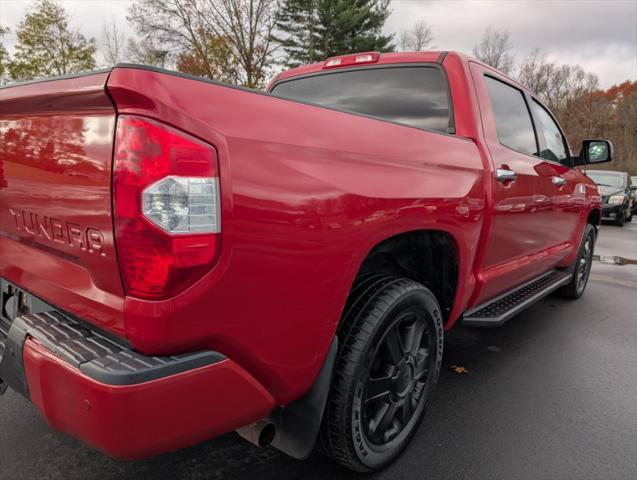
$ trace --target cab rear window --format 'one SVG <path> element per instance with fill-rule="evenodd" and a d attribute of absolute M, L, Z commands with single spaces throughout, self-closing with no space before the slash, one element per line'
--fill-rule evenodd
<path fill-rule="evenodd" d="M 381 119 L 422 129 L 451 133 L 453 126 L 446 79 L 442 71 L 433 67 L 416 66 L 412 67 L 369 68 L 347 71 L 326 73 L 285 81 L 275 86 L 271 93 L 279 97 L 306 102 Z"/>

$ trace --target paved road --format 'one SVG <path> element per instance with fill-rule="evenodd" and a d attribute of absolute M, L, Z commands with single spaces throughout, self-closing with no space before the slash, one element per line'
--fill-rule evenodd
<path fill-rule="evenodd" d="M 492 479 L 637 479 L 637 265 L 620 266 L 596 263 L 585 297 L 575 302 L 551 296 L 496 330 L 458 328 L 447 334 L 444 367 L 436 398 L 411 447 L 399 461 L 384 472 L 369 478 L 380 479 Z M 338 479 L 358 478 L 337 467 L 318 454 L 300 463 L 270 449 L 258 450 L 232 434 L 179 452 L 136 463 L 123 463 L 108 459 L 74 440 L 50 430 L 27 401 L 11 392 L 0 400 L 0 478 L 13 480 L 44 478 L 69 480 L 138 478 L 151 479 Z M 637 259 L 637 224 L 624 227 L 603 226 L 597 253 Z M 472 371 L 470 375 L 457 375 L 447 368 L 456 363 Z"/>

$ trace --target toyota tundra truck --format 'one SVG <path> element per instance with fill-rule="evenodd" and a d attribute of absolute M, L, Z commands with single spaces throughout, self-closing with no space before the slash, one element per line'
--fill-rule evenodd
<path fill-rule="evenodd" d="M 442 363 L 444 333 L 456 324 L 495 327 L 553 291 L 574 299 L 582 295 L 587 283 L 601 211 L 600 192 L 582 170 L 588 164 L 611 161 L 612 147 L 607 140 L 587 140 L 575 156 L 556 120 L 535 94 L 493 68 L 455 52 L 367 53 L 340 56 L 278 74 L 265 93 L 149 67 L 121 64 L 107 71 L 9 86 L 0 90 L 0 367 L 1 389 L 11 388 L 31 401 L 53 429 L 65 432 L 116 458 L 133 460 L 179 449 L 235 430 L 259 446 L 271 445 L 295 458 L 305 458 L 316 445 L 337 462 L 356 471 L 376 471 L 397 458 L 413 437 L 432 399 Z"/>

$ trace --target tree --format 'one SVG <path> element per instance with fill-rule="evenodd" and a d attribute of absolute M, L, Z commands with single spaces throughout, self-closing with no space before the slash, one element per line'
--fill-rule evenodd
<path fill-rule="evenodd" d="M 137 0 L 129 9 L 127 18 L 134 24 L 138 34 L 147 42 L 162 46 L 167 51 L 166 58 L 175 58 L 177 67 L 191 73 L 252 87 L 262 84 L 265 77 L 264 72 L 270 61 L 273 50 L 269 45 L 274 19 L 274 9 L 279 0 Z"/>
<path fill-rule="evenodd" d="M 519 68 L 517 80 L 531 90 L 539 95 L 546 101 L 549 96 L 549 88 L 555 65 L 547 61 L 545 54 L 536 48 L 525 58 Z"/>
<path fill-rule="evenodd" d="M 515 61 L 515 57 L 511 52 L 512 46 L 510 40 L 510 33 L 506 30 L 499 31 L 489 26 L 484 33 L 480 43 L 473 48 L 473 55 L 479 60 L 507 74 L 512 73 Z"/>
<path fill-rule="evenodd" d="M 557 118 L 576 154 L 583 139 L 591 138 L 606 138 L 612 141 L 615 152 L 615 160 L 610 164 L 601 165 L 603 169 L 627 171 L 637 175 L 637 136 L 633 134 L 637 129 L 637 82 L 628 81 L 605 90 L 600 90 L 597 76 L 576 65 L 557 64 L 547 60 L 546 55 L 536 48 L 524 60 L 520 66 L 518 74 L 518 81 L 537 93 Z"/>
<path fill-rule="evenodd" d="M 275 26 L 279 4 L 279 0 L 206 0 L 201 13 L 205 24 L 217 37 L 225 39 L 231 47 L 235 58 L 240 68 L 241 83 L 245 86 L 252 88 L 262 87 L 266 78 L 268 69 L 278 46 L 273 40 L 272 32 Z"/>
<path fill-rule="evenodd" d="M 133 63 L 162 68 L 168 68 L 172 62 L 172 56 L 169 51 L 160 47 L 151 37 L 147 37 L 140 40 L 129 38 L 126 47 L 126 57 Z"/>
<path fill-rule="evenodd" d="M 571 101 L 597 89 L 599 81 L 596 75 L 586 72 L 578 65 L 560 65 L 547 61 L 545 54 L 538 49 L 534 49 L 524 60 L 520 66 L 517 76 L 518 81 L 540 96 L 551 110 L 560 111 L 566 108 Z"/>
<path fill-rule="evenodd" d="M 401 49 L 404 51 L 422 51 L 433 47 L 433 42 L 434 36 L 431 27 L 426 22 L 421 20 L 415 23 L 411 29 L 401 33 L 400 42 Z"/>
<path fill-rule="evenodd" d="M 2 41 L 3 36 L 9 33 L 9 29 L 5 27 L 0 26 L 0 84 L 2 86 L 9 59 L 9 55 Z"/>
<path fill-rule="evenodd" d="M 389 0 L 319 0 L 318 18 L 322 29 L 320 49 L 323 58 L 350 53 L 368 51 L 376 51 L 385 52 L 394 50 L 393 35 L 382 35 L 382 29 L 391 12 L 389 8 Z"/>
<path fill-rule="evenodd" d="M 182 52 L 178 55 L 176 66 L 179 71 L 199 76 L 207 76 L 222 81 L 232 83 L 240 83 L 240 76 L 237 63 L 234 60 L 232 50 L 228 41 L 224 38 L 208 34 L 206 49 L 215 60 L 215 62 L 208 62 L 206 59 L 195 53 L 187 52 Z"/>
<path fill-rule="evenodd" d="M 103 26 L 102 41 L 102 55 L 105 66 L 113 66 L 118 63 L 124 61 L 126 50 L 125 52 L 126 39 L 124 33 L 119 28 L 115 20 L 113 19 L 108 23 L 104 22 Z"/>
<path fill-rule="evenodd" d="M 621 171 L 627 171 L 634 175 L 637 174 L 637 138 L 634 134 L 637 129 L 637 82 L 626 81 L 619 85 L 615 85 L 606 90 L 599 90 L 585 91 L 579 96 L 571 98 L 562 110 L 556 113 L 572 145 L 578 147 L 585 138 L 605 138 L 612 141 L 614 149 L 614 159 L 612 163 L 600 165 L 600 168 Z"/>
<path fill-rule="evenodd" d="M 219 70 L 217 64 L 222 62 L 215 56 L 215 52 L 209 50 L 211 32 L 204 27 L 199 12 L 199 6 L 204 0 L 138 0 L 129 7 L 127 19 L 133 23 L 140 38 L 139 41 L 129 40 L 127 49 L 133 62 L 164 67 L 170 66 L 183 53 L 197 59 L 197 70 L 200 75 L 211 78 L 216 78 Z"/>
<path fill-rule="evenodd" d="M 95 61 L 94 57 L 96 49 L 95 42 L 93 38 L 87 40 L 78 30 L 71 29 L 69 25 L 69 17 L 63 8 L 50 0 L 39 0 L 26 15 L 18 26 L 16 33 L 18 42 L 15 48 L 14 59 L 9 64 L 8 69 L 11 77 L 16 80 L 24 80 L 53 75 L 60 76 L 95 69 Z"/>
<path fill-rule="evenodd" d="M 383 52 L 393 51 L 393 35 L 382 35 L 382 28 L 390 13 L 388 0 L 285 0 L 277 18 L 276 26 L 277 32 L 276 40 L 280 43 L 286 53 L 285 65 L 292 66 L 323 60 L 328 57 L 350 53 L 375 50 Z"/>
<path fill-rule="evenodd" d="M 286 54 L 285 66 L 294 67 L 305 64 L 316 62 L 323 58 L 320 50 L 321 38 L 321 26 L 318 21 L 319 0 L 285 0 L 278 13 L 275 26 L 276 30 L 281 33 L 273 38 L 282 46 Z"/>

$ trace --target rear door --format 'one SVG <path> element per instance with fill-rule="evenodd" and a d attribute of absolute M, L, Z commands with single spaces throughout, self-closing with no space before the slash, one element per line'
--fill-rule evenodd
<path fill-rule="evenodd" d="M 553 187 L 551 179 L 554 173 L 539 156 L 539 146 L 526 93 L 495 72 L 472 62 L 471 67 L 482 116 L 484 137 L 491 156 L 493 169 L 491 203 L 489 207 L 488 231 L 482 261 L 478 268 L 479 291 L 474 301 L 478 303 L 497 295 L 540 274 L 548 269 L 545 254 L 552 225 L 552 200 Z"/>

